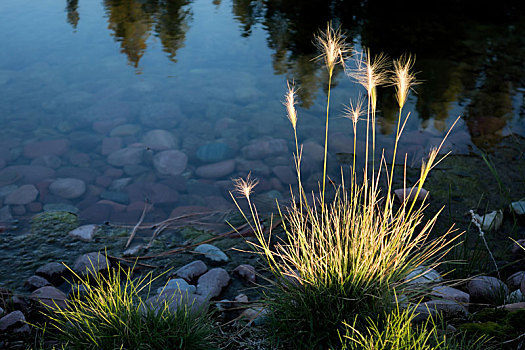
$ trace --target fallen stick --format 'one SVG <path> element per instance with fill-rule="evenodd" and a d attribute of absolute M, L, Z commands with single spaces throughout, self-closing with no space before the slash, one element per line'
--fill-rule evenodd
<path fill-rule="evenodd" d="M 144 219 L 145 215 L 147 211 L 150 207 L 150 204 L 147 202 L 145 202 L 144 208 L 140 218 L 136 225 L 133 228 L 131 232 L 127 242 L 125 246 L 125 248 L 128 248 L 129 245 L 133 239 L 139 227 Z"/>

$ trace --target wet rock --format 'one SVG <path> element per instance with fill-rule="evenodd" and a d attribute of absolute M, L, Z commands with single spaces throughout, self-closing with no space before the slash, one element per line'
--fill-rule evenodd
<path fill-rule="evenodd" d="M 35 275 L 33 276 L 32 276 L 25 282 L 24 287 L 31 292 L 39 288 L 46 286 L 51 286 L 52 284 L 44 278 L 40 276 Z"/>
<path fill-rule="evenodd" d="M 85 193 L 86 189 L 86 185 L 84 181 L 79 179 L 73 178 L 62 178 L 56 180 L 50 184 L 49 189 L 52 194 L 68 199 L 73 199 L 77 198 L 81 196 Z"/>
<path fill-rule="evenodd" d="M 508 287 L 500 280 L 494 277 L 486 276 L 480 276 L 474 278 L 468 282 L 467 287 L 472 301 L 477 302 L 484 302 L 494 304 L 500 303 L 504 301 L 508 293 Z"/>
<path fill-rule="evenodd" d="M 165 130 L 155 129 L 150 131 L 146 133 L 142 140 L 145 145 L 151 149 L 156 150 L 166 150 L 174 148 L 177 146 L 177 139 L 173 135 L 173 134 Z"/>
<path fill-rule="evenodd" d="M 144 147 L 128 147 L 121 149 L 111 153 L 107 159 L 108 163 L 114 166 L 119 166 L 121 167 L 127 165 L 137 165 L 142 162 L 145 149 Z"/>
<path fill-rule="evenodd" d="M 160 294 L 164 292 L 168 292 L 168 290 L 178 290 L 183 293 L 193 294 L 196 290 L 196 287 L 187 283 L 184 279 L 180 278 L 176 279 L 170 279 L 166 285 L 157 289 L 157 294 Z"/>
<path fill-rule="evenodd" d="M 174 276 L 179 277 L 189 282 L 196 279 L 202 275 L 207 271 L 207 267 L 205 263 L 200 260 L 196 260 L 180 268 L 173 273 Z"/>
<path fill-rule="evenodd" d="M 244 280 L 251 283 L 255 283 L 256 279 L 256 272 L 254 267 L 250 265 L 246 264 L 242 264 L 238 266 L 233 270 L 233 274 L 238 276 Z"/>
<path fill-rule="evenodd" d="M 525 294 L 525 279 L 522 279 L 522 281 L 520 286 L 520 290 L 524 296 Z"/>
<path fill-rule="evenodd" d="M 443 280 L 441 275 L 436 271 L 434 269 L 423 266 L 419 266 L 410 273 L 409 273 L 405 279 L 410 284 L 433 284 L 441 282 Z"/>
<path fill-rule="evenodd" d="M 224 288 L 229 284 L 230 280 L 228 273 L 224 269 L 220 268 L 214 268 L 199 277 L 197 287 L 196 294 L 200 295 L 208 299 L 214 298 L 219 296 Z"/>
<path fill-rule="evenodd" d="M 417 188 L 417 186 L 410 188 L 404 188 L 396 189 L 394 192 L 397 198 L 400 202 L 404 202 L 405 200 L 412 201 L 416 198 Z M 428 191 L 423 188 L 422 187 L 417 197 L 417 201 L 421 201 L 427 197 L 428 195 Z"/>
<path fill-rule="evenodd" d="M 511 290 L 519 289 L 521 284 L 522 280 L 525 279 L 525 271 L 518 271 L 507 278 L 506 283 L 509 287 L 510 291 Z"/>
<path fill-rule="evenodd" d="M 31 159 L 46 155 L 51 155 L 60 156 L 67 152 L 68 148 L 68 141 L 65 139 L 59 139 L 57 140 L 51 140 L 36 142 L 31 143 L 25 146 L 23 153 L 25 157 Z"/>
<path fill-rule="evenodd" d="M 31 165 L 42 166 L 54 169 L 56 169 L 60 167 L 62 163 L 61 159 L 58 156 L 54 155 L 44 155 L 34 159 L 31 161 Z"/>
<path fill-rule="evenodd" d="M 10 313 L 0 318 L 0 332 L 5 332 L 12 331 L 13 329 L 21 327 L 26 324 L 25 322 L 26 320 L 24 315 L 21 311 L 17 310 Z"/>
<path fill-rule="evenodd" d="M 58 289 L 52 286 L 45 286 L 36 290 L 30 295 L 30 299 L 35 302 L 39 305 L 39 303 L 44 305 L 45 307 L 53 309 L 57 308 L 63 309 L 67 308 L 66 299 L 67 301 L 67 296 L 62 292 Z"/>
<path fill-rule="evenodd" d="M 470 300 L 470 295 L 458 289 L 447 286 L 439 286 L 432 288 L 431 296 L 436 298 L 454 301 L 464 306 L 468 309 L 468 304 Z"/>
<path fill-rule="evenodd" d="M 213 142 L 215 143 L 210 143 L 203 145 L 198 148 L 196 152 L 196 156 L 200 161 L 209 163 L 218 162 L 222 161 L 226 159 L 231 155 L 232 151 L 228 145 L 224 143 L 220 142 Z"/>
<path fill-rule="evenodd" d="M 267 140 L 258 140 L 242 148 L 242 153 L 246 159 L 261 159 L 266 157 L 280 155 L 288 153 L 288 147 L 286 141 L 283 139 L 271 139 Z"/>
<path fill-rule="evenodd" d="M 111 266 L 110 261 L 102 253 L 98 252 L 92 252 L 81 256 L 75 261 L 73 269 L 79 276 L 84 278 L 89 275 L 94 276 L 94 275 L 108 271 Z"/>
<path fill-rule="evenodd" d="M 201 166 L 196 169 L 195 172 L 198 177 L 205 178 L 213 179 L 222 178 L 232 173 L 235 169 L 235 159 L 223 161 L 216 163 Z"/>
<path fill-rule="evenodd" d="M 36 270 L 35 274 L 42 277 L 54 285 L 59 285 L 63 283 L 65 278 L 69 273 L 69 271 L 65 265 L 57 262 L 51 262 L 42 266 Z"/>
<path fill-rule="evenodd" d="M 227 255 L 218 248 L 210 244 L 202 244 L 197 247 L 196 247 L 194 251 L 198 253 L 203 254 L 206 259 L 213 263 L 225 263 L 229 261 L 229 259 Z"/>
<path fill-rule="evenodd" d="M 112 137 L 118 137 L 133 136 L 137 134 L 140 130 L 140 126 L 133 124 L 125 124 L 117 126 L 111 130 L 110 135 Z"/>
<path fill-rule="evenodd" d="M 69 232 L 69 236 L 78 239 L 82 241 L 88 242 L 92 240 L 96 231 L 97 231 L 98 227 L 97 225 L 91 224 L 89 225 L 84 225 L 77 228 Z"/>
<path fill-rule="evenodd" d="M 12 192 L 5 197 L 4 203 L 10 205 L 23 205 L 28 204 L 36 200 L 39 193 L 35 186 L 31 185 L 22 185 L 17 189 Z"/>
<path fill-rule="evenodd" d="M 179 175 L 186 169 L 188 158 L 185 153 L 177 150 L 168 150 L 160 152 L 154 156 L 153 160 L 153 164 L 158 173 L 162 175 Z"/>

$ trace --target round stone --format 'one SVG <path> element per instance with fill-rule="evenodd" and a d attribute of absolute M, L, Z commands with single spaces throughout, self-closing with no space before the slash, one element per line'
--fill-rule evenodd
<path fill-rule="evenodd" d="M 81 196 L 85 193 L 86 189 L 85 182 L 79 179 L 71 178 L 63 178 L 56 180 L 50 184 L 49 189 L 52 194 L 68 199 L 72 199 L 77 198 Z"/>
<path fill-rule="evenodd" d="M 176 150 L 167 150 L 159 153 L 154 156 L 153 161 L 154 166 L 158 173 L 162 175 L 179 175 L 186 169 L 188 158 L 186 154 L 180 151 Z"/>

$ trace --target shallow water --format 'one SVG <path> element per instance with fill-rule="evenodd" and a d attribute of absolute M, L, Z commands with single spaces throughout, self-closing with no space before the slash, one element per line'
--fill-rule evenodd
<path fill-rule="evenodd" d="M 298 137 L 304 148 L 303 178 L 315 189 L 322 163 L 326 76 L 321 64 L 312 60 L 317 55 L 312 44 L 313 34 L 336 13 L 355 48 L 370 47 L 373 53 L 383 50 L 394 58 L 404 52 L 416 53 L 418 78 L 424 81 L 410 97 L 405 113 L 412 112 L 403 139 L 401 153 L 407 152 L 410 165 L 416 165 L 432 145 L 437 145 L 456 117 L 463 115 L 444 148 L 459 154 L 491 150 L 505 135 L 525 135 L 523 94 L 525 78 L 524 57 L 523 21 L 511 13 L 500 14 L 489 20 L 480 14 L 472 14 L 459 25 L 454 10 L 437 25 L 428 25 L 437 19 L 415 9 L 412 30 L 371 10 L 373 1 L 362 5 L 320 1 L 314 3 L 242 1 L 155 1 L 151 0 L 53 1 L 4 0 L 0 5 L 0 29 L 3 34 L 0 56 L 0 137 L 0 189 L 2 204 L 0 220 L 8 224 L 13 220 L 24 221 L 43 210 L 62 208 L 77 212 L 82 222 L 136 223 L 146 200 L 154 204 L 145 221 L 158 221 L 188 210 L 231 209 L 231 179 L 251 173 L 261 181 L 256 190 L 261 209 L 271 209 L 274 198 L 285 198 L 293 181 L 293 133 L 281 103 L 288 79 L 294 79 L 300 87 Z M 332 92 L 330 131 L 330 173 L 336 178 L 340 164 L 352 151 L 352 122 L 342 117 L 343 106 L 358 95 L 361 89 L 338 70 Z M 380 90 L 377 143 L 388 155 L 397 116 L 392 88 Z M 359 135 L 363 135 L 365 123 L 360 123 Z"/>

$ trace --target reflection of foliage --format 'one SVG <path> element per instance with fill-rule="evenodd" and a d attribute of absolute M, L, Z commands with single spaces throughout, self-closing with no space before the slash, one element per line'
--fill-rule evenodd
<path fill-rule="evenodd" d="M 67 0 L 66 10 L 67 14 L 67 22 L 72 25 L 73 28 L 76 29 L 79 21 L 78 4 L 78 0 Z"/>
<path fill-rule="evenodd" d="M 175 61 L 176 51 L 183 46 L 185 35 L 189 28 L 189 19 L 191 19 L 191 11 L 187 6 L 191 2 L 188 0 L 179 0 L 177 1 L 161 0 L 156 16 L 157 18 L 157 24 L 155 29 L 163 45 L 164 51 L 168 53 L 170 59 Z"/>
<path fill-rule="evenodd" d="M 191 19 L 191 10 L 186 6 L 190 4 L 190 0 L 178 0 L 174 1 L 162 0 L 149 0 L 145 1 L 131 0 L 105 0 L 105 5 L 110 29 L 112 30 L 117 41 L 121 42 L 121 52 L 125 53 L 128 57 L 129 62 L 135 67 L 139 67 L 139 62 L 144 54 L 147 47 L 147 42 L 153 27 L 163 46 L 163 50 L 168 53 L 170 59 L 175 60 L 176 52 L 183 44 L 185 38 L 185 34 L 190 26 L 188 24 Z"/>

